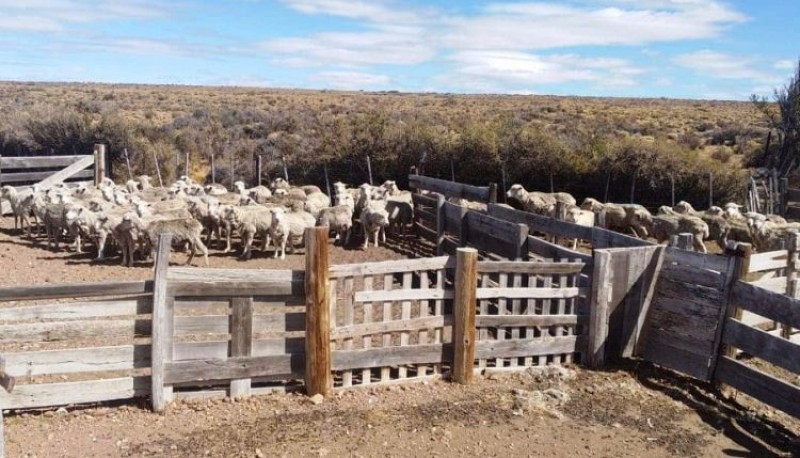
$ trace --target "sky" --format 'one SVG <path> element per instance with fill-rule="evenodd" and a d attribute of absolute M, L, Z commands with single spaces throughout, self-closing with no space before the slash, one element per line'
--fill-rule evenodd
<path fill-rule="evenodd" d="M 212 85 L 376 91 L 529 94 L 746 100 L 753 94 L 768 96 L 788 81 L 800 58 L 800 28 L 793 24 L 800 15 L 799 0 L 651 0 L 431 1 L 405 0 L 0 0 L 0 80 Z"/>

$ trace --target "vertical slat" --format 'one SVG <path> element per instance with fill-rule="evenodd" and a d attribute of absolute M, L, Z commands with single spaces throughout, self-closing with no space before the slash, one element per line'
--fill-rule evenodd
<path fill-rule="evenodd" d="M 444 269 L 436 271 L 436 288 L 440 290 L 444 288 L 445 282 L 445 270 Z M 444 313 L 444 300 L 436 300 L 434 303 L 434 316 L 442 316 Z M 443 328 L 436 328 L 434 331 L 434 343 L 438 344 L 443 342 Z M 441 374 L 441 364 L 434 364 L 433 369 L 433 374 Z"/>
<path fill-rule="evenodd" d="M 511 315 L 521 315 L 521 299 L 516 299 L 511 301 Z M 522 280 L 523 274 L 512 274 L 512 285 L 510 286 L 517 288 L 522 287 Z M 520 338 L 520 327 L 515 327 L 511 329 L 511 334 L 510 338 L 515 340 Z M 511 358 L 510 362 L 511 367 L 518 367 L 519 358 Z"/>
<path fill-rule="evenodd" d="M 4 434 L 4 427 L 3 423 L 4 423 L 3 417 L 2 406 L 0 406 L 0 458 L 5 458 L 5 452 L 4 441 L 5 443 Z"/>
<path fill-rule="evenodd" d="M 419 273 L 420 277 L 420 289 L 423 290 L 429 289 L 429 271 L 423 271 Z M 422 318 L 429 316 L 429 301 L 425 300 L 419 302 L 419 317 Z M 418 332 L 418 345 L 426 345 L 428 342 L 428 329 L 423 329 Z M 427 366 L 419 365 L 417 369 L 417 376 L 423 376 L 427 375 Z"/>
<path fill-rule="evenodd" d="M 536 299 L 526 299 L 526 303 L 525 312 L 526 315 L 531 315 L 535 314 L 536 303 Z M 525 327 L 525 340 L 533 340 L 535 337 L 535 331 L 533 327 Z M 537 275 L 528 275 L 527 280 L 527 286 L 530 288 L 535 288 L 537 280 Z M 526 357 L 523 361 L 525 366 L 533 366 L 533 357 Z"/>
<path fill-rule="evenodd" d="M 392 302 L 388 301 L 383 303 L 383 308 L 382 321 L 387 322 L 392 320 Z M 384 277 L 384 283 L 383 287 L 384 291 L 390 291 L 393 287 L 393 275 L 387 273 Z M 386 348 L 392 346 L 392 338 L 391 333 L 384 333 L 382 336 L 382 347 Z M 381 367 L 381 381 L 386 382 L 390 380 L 391 376 L 390 367 Z"/>
<path fill-rule="evenodd" d="M 231 310 L 230 321 L 230 331 L 231 335 L 230 348 L 230 357 L 237 357 L 252 356 L 253 318 L 253 301 L 252 297 L 232 297 L 230 301 Z M 251 393 L 251 379 L 241 379 L 237 380 L 232 380 L 230 386 L 230 397 L 234 399 L 249 397 Z"/>
<path fill-rule="evenodd" d="M 552 314 L 552 299 L 546 299 L 541 301 L 540 313 L 544 315 Z M 551 336 L 551 327 L 543 326 L 539 328 L 541 333 L 540 340 L 544 342 L 549 340 Z M 547 288 L 552 287 L 552 275 L 546 273 L 542 278 L 542 287 Z M 543 366 L 547 365 L 548 355 L 539 355 L 537 361 L 538 366 Z"/>
<path fill-rule="evenodd" d="M 798 277 L 796 267 L 799 256 L 798 256 L 800 245 L 800 237 L 797 233 L 793 233 L 788 243 L 788 255 L 786 272 L 787 282 L 786 295 L 792 298 L 798 298 L 799 292 L 797 286 L 797 279 Z M 783 338 L 790 339 L 793 332 L 793 330 L 788 324 L 782 323 L 781 326 L 781 334 Z"/>
<path fill-rule="evenodd" d="M 501 316 L 508 314 L 507 308 L 508 308 L 509 299 L 497 298 L 497 314 Z M 509 286 L 508 281 L 508 273 L 498 273 L 498 288 L 505 288 Z M 496 340 L 501 341 L 506 340 L 506 336 L 507 328 L 500 326 L 496 330 Z M 496 358 L 495 363 L 495 367 L 501 368 L 505 366 L 505 358 Z"/>
<path fill-rule="evenodd" d="M 483 316 L 488 315 L 488 300 L 479 300 L 479 314 Z M 488 329 L 482 326 L 478 331 L 478 341 L 484 341 L 489 339 Z M 489 275 L 485 273 L 481 274 L 480 281 L 480 287 L 485 288 L 489 287 Z M 478 359 L 478 367 L 483 368 L 487 367 L 488 363 L 488 359 Z"/>
<path fill-rule="evenodd" d="M 354 324 L 354 315 L 353 311 L 354 305 L 353 301 L 354 289 L 353 287 L 354 281 L 353 277 L 346 277 L 344 281 L 343 313 L 344 317 L 344 326 L 350 326 Z M 347 370 L 343 372 L 343 386 L 348 387 L 352 386 L 352 370 Z M 353 350 L 353 338 L 345 338 L 343 341 L 343 350 Z"/>
<path fill-rule="evenodd" d="M 445 202 L 445 198 L 442 194 L 437 194 L 436 199 L 436 206 L 435 210 L 436 218 L 436 230 L 437 234 L 436 245 L 436 250 L 437 256 L 442 256 L 444 253 L 444 239 L 445 217 L 444 208 Z"/>
<path fill-rule="evenodd" d="M 336 317 L 337 309 L 337 293 L 338 283 L 337 279 L 329 279 L 329 308 L 330 326 L 331 330 L 336 329 L 337 325 Z M 337 342 L 331 342 L 331 349 L 334 350 L 341 348 L 340 342 L 336 341 Z"/>
<path fill-rule="evenodd" d="M 738 280 L 745 280 L 750 270 L 750 258 L 752 254 L 752 244 L 741 243 L 731 248 L 726 248 L 726 255 L 736 257 L 736 270 L 730 286 Z M 735 303 L 731 303 L 727 307 L 733 307 L 729 316 L 741 322 L 744 310 Z M 732 357 L 735 356 L 736 350 L 733 346 L 725 346 L 724 355 Z"/>
<path fill-rule="evenodd" d="M 328 227 L 307 228 L 305 234 L 306 262 L 305 283 L 304 288 L 306 297 L 305 332 L 305 383 L 307 395 L 312 396 L 318 395 L 327 396 L 332 392 L 331 356 L 330 343 L 330 324 L 328 292 L 329 284 Z"/>
<path fill-rule="evenodd" d="M 566 312 L 566 299 L 558 299 L 557 304 L 557 315 L 564 315 Z M 558 288 L 565 288 L 567 280 L 567 275 L 558 275 Z M 564 336 L 564 326 L 555 326 L 555 336 Z M 563 359 L 562 355 L 554 355 L 553 362 L 560 365 Z M 567 260 L 561 260 L 562 262 Z"/>
<path fill-rule="evenodd" d="M 604 364 L 605 352 L 605 345 L 608 334 L 608 324 L 609 320 L 608 311 L 611 291 L 610 287 L 613 277 L 610 253 L 596 250 L 594 256 L 594 262 L 592 292 L 589 307 L 590 316 L 589 331 L 589 346 L 586 356 L 586 363 L 591 368 L 598 368 Z"/>
<path fill-rule="evenodd" d="M 566 300 L 566 309 L 565 314 L 572 315 L 576 314 L 576 304 L 577 298 L 572 298 Z M 579 274 L 573 274 L 566 277 L 566 283 L 561 285 L 563 287 L 578 287 L 578 278 Z M 576 334 L 574 326 L 565 326 L 564 329 L 566 335 L 574 335 Z M 570 353 L 565 356 L 565 363 L 572 364 L 573 362 L 574 353 Z"/>
<path fill-rule="evenodd" d="M 452 373 L 453 381 L 457 383 L 467 384 L 472 381 L 473 376 L 475 345 L 475 330 L 477 283 L 477 261 L 478 255 L 477 250 L 470 248 L 458 248 L 457 253 L 455 287 L 453 336 L 454 352 Z"/>
<path fill-rule="evenodd" d="M 106 158 L 106 144 L 94 144 L 94 161 L 95 181 L 95 185 L 97 185 L 105 178 L 106 172 L 105 168 L 106 164 L 105 158 Z"/>
<path fill-rule="evenodd" d="M 401 320 L 407 320 L 411 318 L 411 301 L 403 301 L 401 304 Z M 412 288 L 413 282 L 413 277 L 411 272 L 403 273 L 403 281 L 402 286 L 404 290 L 408 290 Z M 406 331 L 400 333 L 400 346 L 405 346 L 409 345 L 409 341 L 410 333 Z M 398 371 L 398 375 L 401 379 L 407 377 L 407 368 L 404 366 L 400 366 Z"/>
<path fill-rule="evenodd" d="M 167 274 L 172 234 L 160 234 L 158 242 L 158 248 L 155 263 L 153 302 L 151 359 L 152 363 L 151 384 L 151 397 L 153 410 L 157 412 L 163 412 L 171 396 L 171 387 L 164 387 L 165 363 L 172 359 L 172 340 L 174 329 L 170 324 L 170 318 L 174 313 L 172 303 L 167 296 Z"/>
<path fill-rule="evenodd" d="M 373 315 L 372 311 L 373 307 L 373 303 L 363 303 L 363 323 L 369 323 L 373 321 Z M 371 384 L 371 369 L 367 368 L 362 370 L 362 384 Z M 368 276 L 364 278 L 363 291 L 371 291 L 373 288 L 373 277 Z M 363 337 L 363 348 L 366 349 L 371 348 L 372 335 Z"/>

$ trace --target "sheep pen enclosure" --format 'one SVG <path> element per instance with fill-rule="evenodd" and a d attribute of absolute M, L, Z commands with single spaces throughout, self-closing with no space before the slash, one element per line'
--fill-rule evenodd
<path fill-rule="evenodd" d="M 632 358 L 652 362 L 702 381 L 730 386 L 794 417 L 800 417 L 800 390 L 796 385 L 800 347 L 795 329 L 800 329 L 800 301 L 795 300 L 797 241 L 782 252 L 751 254 L 747 246 L 732 246 L 726 255 L 703 254 L 659 245 L 592 225 L 582 225 L 497 205 L 497 186 L 478 187 L 412 174 L 414 211 L 413 234 L 395 234 L 391 248 L 413 258 L 371 262 L 354 257 L 348 265 L 330 261 L 346 250 L 328 245 L 327 231 L 305 229 L 305 256 L 263 268 L 170 268 L 168 242 L 160 243 L 153 275 L 146 269 L 133 269 L 142 280 L 64 285 L 0 287 L 0 301 L 12 305 L 0 308 L 2 356 L 0 409 L 16 411 L 149 397 L 153 410 L 164 410 L 171 400 L 227 396 L 236 398 L 303 387 L 312 395 L 446 377 L 466 384 L 475 374 L 519 371 L 538 366 L 577 364 L 598 370 L 617 360 Z M 766 270 L 776 272 L 754 280 L 751 274 Z"/>

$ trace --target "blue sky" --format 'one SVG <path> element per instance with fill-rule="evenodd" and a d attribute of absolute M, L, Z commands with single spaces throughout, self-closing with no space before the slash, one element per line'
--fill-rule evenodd
<path fill-rule="evenodd" d="M 800 57 L 800 28 L 791 25 L 800 15 L 800 0 L 730 1 L 696 0 L 443 1 L 345 0 L 174 0 L 0 0 L 0 80 L 222 85 L 358 90 L 396 90 L 407 92 L 497 93 L 725 99 L 744 100 L 751 94 L 769 95 L 789 78 Z"/>

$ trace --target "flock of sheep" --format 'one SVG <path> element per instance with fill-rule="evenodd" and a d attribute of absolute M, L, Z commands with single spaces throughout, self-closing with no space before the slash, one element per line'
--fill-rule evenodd
<path fill-rule="evenodd" d="M 153 257 L 160 234 L 171 233 L 175 243 L 185 243 L 189 253 L 188 264 L 198 252 L 202 253 L 208 266 L 208 246 L 216 240 L 226 253 L 232 251 L 231 238 L 235 232 L 241 239 L 241 258 L 250 259 L 256 237 L 260 238 L 262 252 L 274 245 L 274 257 L 284 259 L 287 247 L 291 250 L 302 238 L 306 228 L 320 225 L 329 227 L 344 244 L 348 244 L 354 223 L 360 223 L 364 235 L 363 248 L 367 248 L 370 238 L 377 247 L 379 238 L 385 242 L 387 229 L 399 228 L 401 232 L 413 219 L 413 206 L 410 191 L 400 191 L 394 181 L 387 181 L 381 186 L 364 185 L 352 190 L 341 183 L 335 183 L 334 202 L 316 186 L 291 187 L 285 179 L 275 179 L 270 186 L 247 188 L 242 181 L 234 183 L 234 191 L 217 184 L 202 186 L 185 176 L 168 187 L 153 187 L 148 176 L 143 175 L 121 186 L 106 178 L 97 186 L 81 186 L 70 188 L 61 184 L 46 189 L 3 186 L 0 192 L 0 199 L 9 201 L 14 215 L 14 227 L 26 230 L 29 238 L 46 234 L 48 247 L 57 250 L 64 234 L 72 238 L 75 251 L 81 253 L 85 239 L 93 240 L 97 251 L 96 260 L 103 260 L 109 240 L 120 250 L 123 265 L 132 266 L 137 249 L 144 256 Z"/>
<path fill-rule="evenodd" d="M 241 240 L 241 258 L 250 259 L 256 238 L 260 239 L 262 253 L 274 246 L 274 257 L 284 259 L 286 251 L 301 242 L 306 228 L 326 225 L 344 245 L 349 244 L 354 225 L 360 225 L 363 236 L 362 248 L 366 249 L 371 241 L 375 246 L 386 241 L 386 231 L 398 230 L 402 234 L 413 221 L 412 193 L 399 189 L 394 181 L 386 181 L 381 187 L 364 184 L 357 188 L 348 188 L 342 183 L 335 183 L 333 201 L 315 185 L 295 187 L 282 179 L 273 180 L 269 187 L 259 186 L 249 189 L 239 180 L 231 191 L 218 184 L 203 186 L 184 176 L 169 187 L 153 187 L 148 176 L 143 175 L 120 186 L 106 178 L 97 186 L 66 187 L 62 184 L 47 189 L 2 187 L 0 198 L 9 201 L 14 215 L 14 227 L 26 230 L 29 238 L 46 233 L 48 246 L 57 250 L 64 234 L 72 237 L 75 252 L 83 252 L 83 240 L 92 239 L 97 251 L 96 259 L 103 260 L 109 240 L 120 250 L 123 265 L 132 266 L 137 249 L 144 257 L 153 257 L 160 233 L 172 233 L 174 242 L 183 242 L 189 251 L 188 264 L 199 251 L 208 263 L 208 247 L 215 241 L 226 252 L 232 251 L 231 237 L 237 233 Z M 704 240 L 714 240 L 723 248 L 729 240 L 752 243 L 759 252 L 781 249 L 788 234 L 800 230 L 800 223 L 788 223 L 781 216 L 739 212 L 739 205 L 732 203 L 700 212 L 684 201 L 673 207 L 662 206 L 655 216 L 641 205 L 605 203 L 587 197 L 579 207 L 574 197 L 567 193 L 529 192 L 516 183 L 507 192 L 507 200 L 520 209 L 553 217 L 558 203 L 564 204 L 564 220 L 579 224 L 593 224 L 596 217 L 606 228 L 642 238 L 654 237 L 660 244 L 680 233 L 691 233 L 696 251 L 706 252 Z"/>
<path fill-rule="evenodd" d="M 708 252 L 703 241 L 712 240 L 724 248 L 729 241 L 751 243 L 758 252 L 784 249 L 788 235 L 800 231 L 800 223 L 788 222 L 781 216 L 769 214 L 765 215 L 753 212 L 741 213 L 739 204 L 727 203 L 724 208 L 713 206 L 704 211 L 697 211 L 689 203 L 682 201 L 673 207 L 661 206 L 655 215 L 641 205 L 631 204 L 602 203 L 589 197 L 578 207 L 574 197 L 567 193 L 528 192 L 519 184 L 510 187 L 506 197 L 521 209 L 543 215 L 554 216 L 556 205 L 559 201 L 566 206 L 566 220 L 579 223 L 578 216 L 583 211 L 592 211 L 606 228 L 645 239 L 651 237 L 662 243 L 670 240 L 672 236 L 682 233 L 692 233 L 695 251 Z"/>

